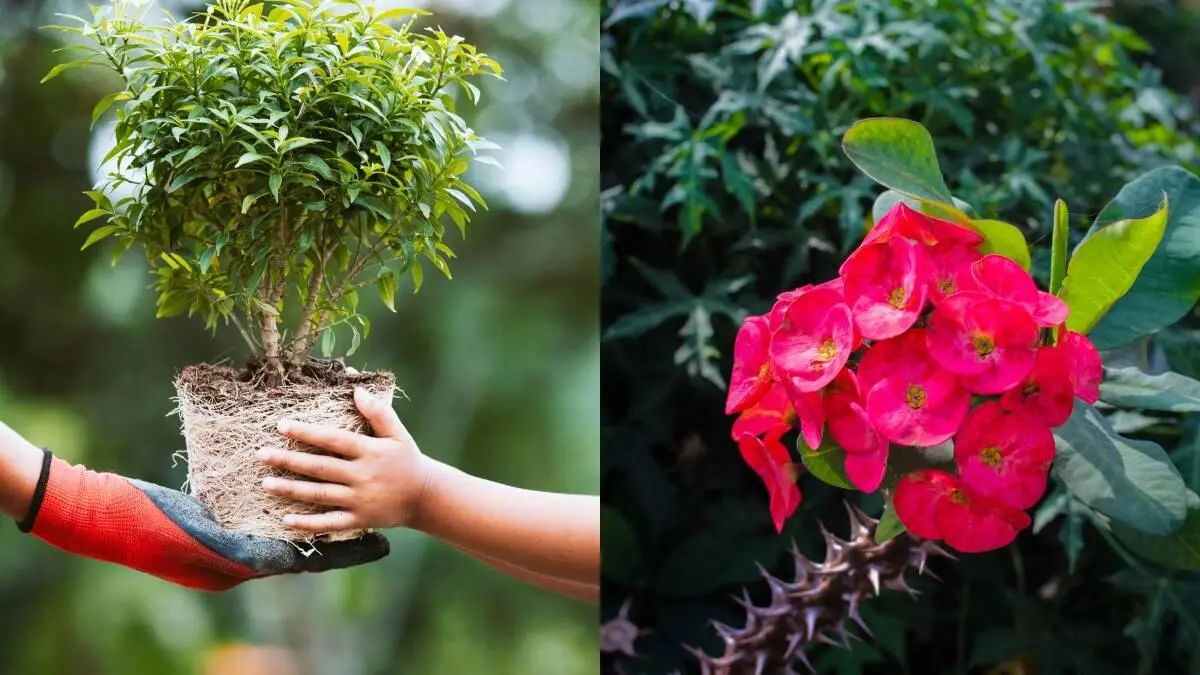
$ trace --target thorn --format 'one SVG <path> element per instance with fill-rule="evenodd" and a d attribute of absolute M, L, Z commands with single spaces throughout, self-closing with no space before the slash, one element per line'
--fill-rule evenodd
<path fill-rule="evenodd" d="M 783 660 L 787 662 L 791 661 L 799 646 L 802 642 L 804 638 L 804 634 L 797 632 L 792 632 L 788 644 L 782 656 Z"/>
<path fill-rule="evenodd" d="M 892 590 L 903 591 L 913 598 L 919 597 L 920 593 L 909 585 L 903 575 L 900 575 L 888 580 L 885 584 L 885 588 Z"/>
<path fill-rule="evenodd" d="M 795 655 L 795 659 L 801 662 L 805 666 L 808 671 L 814 675 L 816 675 L 816 671 L 809 660 L 806 654 L 802 651 L 798 651 Z"/>
<path fill-rule="evenodd" d="M 879 568 L 872 566 L 868 568 L 868 578 L 874 590 L 874 594 L 878 596 L 880 592 L 880 577 Z"/>
<path fill-rule="evenodd" d="M 622 604 L 619 609 L 618 614 L 618 618 L 623 619 L 627 619 L 632 606 L 632 597 L 628 597 Z"/>
<path fill-rule="evenodd" d="M 921 544 L 920 549 L 924 552 L 929 555 L 940 557 L 944 557 L 950 560 L 956 560 L 958 558 L 940 546 L 935 542 L 927 540 Z"/>
<path fill-rule="evenodd" d="M 814 638 L 815 642 L 826 644 L 831 646 L 840 647 L 843 645 L 829 636 L 823 631 Z"/>
<path fill-rule="evenodd" d="M 818 607 L 809 607 L 804 610 L 804 616 L 806 631 L 806 635 L 809 640 L 814 639 L 815 623 L 821 613 L 821 609 Z"/>
<path fill-rule="evenodd" d="M 764 675 L 768 656 L 767 652 L 759 651 L 756 656 L 754 675 Z"/>
<path fill-rule="evenodd" d="M 846 629 L 844 624 L 837 624 L 836 632 L 841 642 L 841 644 L 845 649 L 850 650 L 851 646 L 850 642 L 851 634 Z"/>

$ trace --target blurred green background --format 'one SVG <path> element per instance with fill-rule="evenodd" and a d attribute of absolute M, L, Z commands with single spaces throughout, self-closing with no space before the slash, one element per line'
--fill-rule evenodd
<path fill-rule="evenodd" d="M 502 62 L 507 82 L 487 82 L 482 106 L 466 113 L 481 134 L 499 143 L 504 171 L 481 165 L 473 179 L 491 206 L 460 245 L 454 281 L 433 280 L 418 294 L 400 293 L 396 316 L 371 299 L 374 331 L 350 366 L 393 370 L 409 398 L 396 407 L 425 452 L 480 476 L 530 488 L 596 494 L 599 484 L 598 205 L 598 13 L 594 3 L 511 0 L 412 0 L 401 3 L 435 11 L 427 21 L 463 36 Z M 347 571 L 255 582 L 218 596 L 191 592 L 119 567 L 70 557 L 10 527 L 0 528 L 0 670 L 7 675 L 203 674 L 276 675 L 235 655 L 233 667 L 212 661 L 223 645 L 240 642 L 286 647 L 304 675 L 381 675 L 393 673 L 585 674 L 597 672 L 596 608 L 524 586 L 423 535 L 390 531 L 393 554 L 377 564 Z M 116 84 L 85 69 L 38 85 L 55 60 L 56 33 L 40 30 L 56 11 L 87 12 L 83 2 L 0 0 L 0 335 L 0 420 L 71 461 L 177 487 L 185 480 L 184 466 L 172 466 L 171 454 L 184 448 L 173 410 L 171 376 L 188 363 L 246 357 L 232 333 L 210 334 L 186 318 L 157 321 L 144 263 L 133 255 L 113 267 L 103 246 L 80 253 L 86 232 L 71 230 L 109 141 L 111 115 L 89 133 L 91 106 Z M 203 3 L 159 2 L 179 13 Z"/>

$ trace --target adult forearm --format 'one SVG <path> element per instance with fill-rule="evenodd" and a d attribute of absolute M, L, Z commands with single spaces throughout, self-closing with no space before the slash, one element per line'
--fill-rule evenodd
<path fill-rule="evenodd" d="M 600 570 L 600 511 L 598 497 L 533 491 L 504 485 L 469 475 L 450 466 L 434 462 L 429 469 L 429 481 L 414 527 L 452 545 L 465 548 L 503 563 L 540 575 L 586 585 L 598 584 Z"/>
<path fill-rule="evenodd" d="M 452 547 L 502 573 L 541 589 L 549 591 L 593 604 L 598 603 L 600 590 L 598 584 L 591 584 L 561 579 L 540 574 L 512 565 L 461 546 L 451 544 Z"/>
<path fill-rule="evenodd" d="M 0 422 L 0 513 L 19 521 L 26 517 L 40 474 L 45 453 L 5 425 Z"/>

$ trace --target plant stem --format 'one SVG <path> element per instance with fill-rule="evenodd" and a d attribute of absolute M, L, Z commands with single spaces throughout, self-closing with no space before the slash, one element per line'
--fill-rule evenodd
<path fill-rule="evenodd" d="M 292 365 L 299 368 L 312 349 L 312 343 L 319 331 L 314 331 L 316 309 L 319 303 L 321 286 L 324 280 L 326 265 L 331 252 L 327 250 L 321 254 L 318 265 L 314 267 L 309 280 L 306 298 L 292 352 Z"/>
<path fill-rule="evenodd" d="M 270 284 L 260 300 L 265 306 L 260 308 L 261 316 L 261 332 L 268 386 L 279 386 L 284 380 L 284 369 L 277 313 L 279 302 L 286 287 L 287 267 L 290 249 L 289 224 L 285 207 L 281 216 L 282 221 L 279 233 L 280 245 L 273 257 L 271 263 L 275 276 Z"/>

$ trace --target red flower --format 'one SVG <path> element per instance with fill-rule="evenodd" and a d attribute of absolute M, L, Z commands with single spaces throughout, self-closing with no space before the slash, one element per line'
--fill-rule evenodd
<path fill-rule="evenodd" d="M 1034 505 L 1045 492 L 1048 472 L 1055 455 L 1055 445 L 1050 428 L 1031 422 L 1019 415 L 1004 410 L 999 403 L 992 401 L 981 404 L 971 412 L 955 439 L 954 454 L 962 482 L 974 493 L 1016 509 L 1025 509 Z"/>
<path fill-rule="evenodd" d="M 865 408 L 872 425 L 885 437 L 896 444 L 928 447 L 947 441 L 957 431 L 969 409 L 970 395 L 959 383 L 957 378 L 930 357 L 925 329 L 914 329 L 896 338 L 875 343 L 866 351 L 859 366 L 858 375 L 860 391 L 865 392 Z"/>
<path fill-rule="evenodd" d="M 963 385 L 970 391 L 980 394 L 998 394 L 1023 381 L 1033 368 L 1038 347 L 1038 327 L 1031 317 L 1020 305 L 977 292 L 961 291 L 945 299 L 931 315 L 928 333 L 928 347 L 934 358 L 946 369 L 962 377 Z"/>
<path fill-rule="evenodd" d="M 768 351 L 770 340 L 767 318 L 762 316 L 751 316 L 745 320 L 736 337 L 733 354 L 733 368 L 726 403 L 726 414 L 732 414 L 747 409 L 759 401 L 771 387 L 773 379 Z"/>
<path fill-rule="evenodd" d="M 927 469 L 913 472 L 900 479 L 895 489 L 893 504 L 899 519 L 911 533 L 922 538 L 934 540 L 942 539 L 952 548 L 965 553 L 981 552 L 1000 548 L 1012 542 L 1019 531 L 1029 526 L 1031 521 L 1026 513 L 974 493 L 954 476 L 943 471 Z"/>
<path fill-rule="evenodd" d="M 895 237 L 888 240 L 860 248 L 842 265 L 840 272 L 845 281 L 844 294 L 859 332 L 865 338 L 875 340 L 887 339 L 901 334 L 914 324 L 923 310 L 933 272 L 926 249 L 908 239 Z"/>
<path fill-rule="evenodd" d="M 1056 296 L 1040 291 L 1030 275 L 1015 262 L 1003 256 L 991 254 L 982 257 L 971 265 L 960 269 L 956 284 L 959 290 L 976 291 L 1018 304 L 1030 314 L 1040 326 L 1057 326 L 1066 320 L 1069 310 L 1065 302 Z"/>
<path fill-rule="evenodd" d="M 797 421 L 796 412 L 782 384 L 777 383 L 769 388 L 765 396 L 753 406 L 743 411 L 735 421 L 732 428 L 732 438 L 737 439 L 745 435 L 761 436 L 768 435 L 781 435 L 790 431 Z"/>
<path fill-rule="evenodd" d="M 825 405 L 822 391 L 801 391 L 797 389 L 789 377 L 785 377 L 781 383 L 792 403 L 800 426 L 801 436 L 808 446 L 815 449 L 821 445 L 826 418 Z"/>
<path fill-rule="evenodd" d="M 929 216 L 913 209 L 903 202 L 897 202 L 868 233 L 861 246 L 865 247 L 872 244 L 886 241 L 894 237 L 901 237 L 910 239 L 927 246 L 950 243 L 976 247 L 983 242 L 983 237 L 978 233 L 956 224 Z"/>
<path fill-rule="evenodd" d="M 761 439 L 751 435 L 745 435 L 736 440 L 744 460 L 762 479 L 768 491 L 770 500 L 770 513 L 777 532 L 782 530 L 784 521 L 793 514 L 801 503 L 801 495 L 796 483 L 798 471 L 780 440 L 779 436 L 771 435 Z"/>
<path fill-rule="evenodd" d="M 1063 329 L 1059 333 L 1058 348 L 1063 350 L 1070 374 L 1069 378 L 1076 396 L 1090 404 L 1096 403 L 1099 398 L 1099 387 L 1103 373 L 1101 358 L 1095 347 L 1088 338 L 1081 334 Z"/>
<path fill-rule="evenodd" d="M 1002 394 L 1001 403 L 1004 408 L 1045 427 L 1053 428 L 1065 423 L 1072 413 L 1074 394 L 1067 351 L 1060 347 L 1042 347 L 1038 351 L 1033 369 L 1025 380 Z"/>
<path fill-rule="evenodd" d="M 842 371 L 829 387 L 825 400 L 825 406 L 828 417 L 829 430 L 837 444 L 847 453 L 844 462 L 847 476 L 855 487 L 864 492 L 871 493 L 878 489 L 887 466 L 889 443 L 872 425 L 862 405 L 856 377 L 849 369 Z"/>
<path fill-rule="evenodd" d="M 974 246 L 957 243 L 946 243 L 934 246 L 930 251 L 930 257 L 932 262 L 933 276 L 929 289 L 929 299 L 934 306 L 938 305 L 948 296 L 953 294 L 959 290 L 957 283 L 958 277 L 962 270 L 981 258 L 981 255 Z"/>
<path fill-rule="evenodd" d="M 786 379 L 790 387 L 799 392 L 816 392 L 830 382 L 845 365 L 854 347 L 854 333 L 850 309 L 842 303 L 840 292 L 828 287 L 812 287 L 793 297 L 779 315 L 779 326 L 771 337 L 768 349 L 774 370 L 779 378 Z"/>

